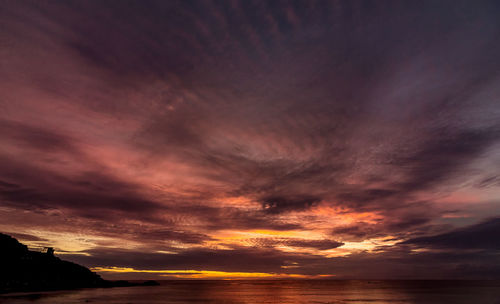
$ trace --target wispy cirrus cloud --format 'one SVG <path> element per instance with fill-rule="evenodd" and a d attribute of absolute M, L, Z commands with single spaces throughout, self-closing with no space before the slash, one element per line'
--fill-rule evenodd
<path fill-rule="evenodd" d="M 56 242 L 59 235 L 83 236 L 55 246 L 62 251 L 87 251 L 87 266 L 145 267 L 126 263 L 141 246 L 154 253 L 155 266 L 165 270 L 172 258 L 186 268 L 212 266 L 221 271 L 244 271 L 239 254 L 258 265 L 276 271 L 295 257 L 304 274 L 346 271 L 356 263 L 369 264 L 376 258 L 385 266 L 394 254 L 398 262 L 416 261 L 405 246 L 436 247 L 440 234 L 484 220 L 487 206 L 491 217 L 500 211 L 497 200 L 500 133 L 498 105 L 499 79 L 498 4 L 491 0 L 478 3 L 439 2 L 403 3 L 376 3 L 276 1 L 206 1 L 130 2 L 123 3 L 63 2 L 40 3 L 12 2 L 2 8 L 0 92 L 0 216 L 6 219 L 0 229 L 25 235 L 27 241 L 38 238 Z M 445 274 L 464 272 L 433 253 L 418 253 L 431 266 L 442 265 Z M 157 251 L 171 251 L 193 257 L 181 261 Z M 195 264 L 203 253 L 219 262 Z M 477 274 L 483 271 L 496 248 L 491 248 Z M 261 262 L 262 249 L 275 258 Z M 117 254 L 122 262 L 113 264 L 111 254 Z M 467 254 L 456 258 L 463 263 Z"/>

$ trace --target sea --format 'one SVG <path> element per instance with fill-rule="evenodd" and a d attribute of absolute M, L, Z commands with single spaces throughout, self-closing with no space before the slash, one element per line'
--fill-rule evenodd
<path fill-rule="evenodd" d="M 219 280 L 215 281 L 203 280 L 179 280 L 177 281 L 160 281 L 160 286 L 83 289 L 66 291 L 8 294 L 0 295 L 0 303 L 66 304 L 79 303 L 134 304 L 150 303 L 154 304 L 205 303 L 240 304 L 255 304 L 276 303 L 293 304 L 297 303 L 318 304 L 355 304 L 362 303 L 377 304 L 381 303 L 430 304 L 500 304 L 500 281 L 377 281 L 355 280 L 235 280 Z"/>

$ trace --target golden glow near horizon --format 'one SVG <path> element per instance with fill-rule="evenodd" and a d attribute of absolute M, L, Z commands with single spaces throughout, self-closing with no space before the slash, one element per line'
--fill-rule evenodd
<path fill-rule="evenodd" d="M 316 278 L 324 278 L 333 277 L 336 275 L 309 275 L 299 274 L 277 273 L 246 272 L 228 272 L 222 271 L 200 270 L 141 270 L 125 267 L 95 267 L 90 270 L 101 273 L 132 273 L 155 274 L 166 277 L 187 278 L 196 278 L 200 279 L 221 278 L 231 279 L 246 278 L 309 278 L 307 279 Z"/>

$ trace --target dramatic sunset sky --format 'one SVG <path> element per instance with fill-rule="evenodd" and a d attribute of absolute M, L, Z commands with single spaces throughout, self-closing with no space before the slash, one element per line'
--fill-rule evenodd
<path fill-rule="evenodd" d="M 11 235 L 33 248 L 54 247 L 59 257 L 85 265 L 107 278 L 500 278 L 500 1 L 222 1 L 0 1 L 0 6 L 0 231 Z"/>

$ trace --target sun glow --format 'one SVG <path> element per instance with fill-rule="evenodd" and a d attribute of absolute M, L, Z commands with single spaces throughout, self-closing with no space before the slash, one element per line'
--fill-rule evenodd
<path fill-rule="evenodd" d="M 220 278 L 221 279 L 256 278 L 302 278 L 300 279 L 325 278 L 332 277 L 335 275 L 308 275 L 300 274 L 278 273 L 247 272 L 228 272 L 222 271 L 200 270 L 140 270 L 132 268 L 122 267 L 95 267 L 90 269 L 95 272 L 106 273 L 139 273 L 156 274 L 163 277 L 189 278 L 208 279 Z"/>

